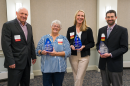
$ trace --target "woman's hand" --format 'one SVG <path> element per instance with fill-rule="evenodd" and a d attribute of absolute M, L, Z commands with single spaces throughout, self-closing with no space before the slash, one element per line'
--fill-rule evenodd
<path fill-rule="evenodd" d="M 44 50 L 40 53 L 43 55 L 46 55 L 47 53 L 48 52 Z"/>
<path fill-rule="evenodd" d="M 76 50 L 74 46 L 72 45 L 70 46 L 72 50 Z"/>
<path fill-rule="evenodd" d="M 52 56 L 56 56 L 56 52 L 57 53 L 53 47 L 53 51 L 52 52 L 48 52 L 48 54 Z"/>
<path fill-rule="evenodd" d="M 41 54 L 46 55 L 47 53 L 47 51 L 43 50 L 41 53 Z"/>
<path fill-rule="evenodd" d="M 85 45 L 82 45 L 80 49 L 75 49 L 80 51 L 84 50 L 82 49 L 85 48 Z"/>
<path fill-rule="evenodd" d="M 42 55 L 46 55 L 47 53 L 47 51 L 43 50 L 44 51 L 40 50 L 39 49 L 38 53 Z M 42 53 L 40 53 L 40 52 L 41 52 Z"/>

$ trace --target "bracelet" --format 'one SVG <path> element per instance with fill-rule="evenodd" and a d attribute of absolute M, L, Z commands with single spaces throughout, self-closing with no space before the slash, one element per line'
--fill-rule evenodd
<path fill-rule="evenodd" d="M 42 51 L 40 53 L 42 56 Z"/>

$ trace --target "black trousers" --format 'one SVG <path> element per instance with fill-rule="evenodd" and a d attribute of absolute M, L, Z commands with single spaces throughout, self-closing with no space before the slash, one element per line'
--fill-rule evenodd
<path fill-rule="evenodd" d="M 43 86 L 62 86 L 62 84 L 64 77 L 65 72 L 57 72 L 53 73 L 42 73 L 43 75 Z"/>
<path fill-rule="evenodd" d="M 8 68 L 8 86 L 19 86 L 20 83 L 20 86 L 29 86 L 30 82 L 30 66 L 27 60 L 27 64 L 25 68 L 26 69 L 12 69 Z"/>

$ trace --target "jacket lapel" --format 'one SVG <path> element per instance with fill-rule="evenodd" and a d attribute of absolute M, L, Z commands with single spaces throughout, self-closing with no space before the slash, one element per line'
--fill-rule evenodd
<path fill-rule="evenodd" d="M 26 41 L 25 36 L 23 31 L 16 18 L 15 20 L 15 24 L 16 28 L 20 31 L 20 33 L 26 43 Z"/>
<path fill-rule="evenodd" d="M 74 32 L 74 39 L 77 34 L 76 33 L 76 27 L 75 25 Z"/>
<path fill-rule="evenodd" d="M 27 38 L 27 43 L 29 43 L 29 39 L 31 38 L 30 35 L 31 37 L 31 32 L 29 27 L 27 23 L 27 29 L 28 33 Z"/>

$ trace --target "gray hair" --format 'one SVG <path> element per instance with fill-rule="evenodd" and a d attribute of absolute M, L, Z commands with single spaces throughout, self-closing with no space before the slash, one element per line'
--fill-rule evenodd
<path fill-rule="evenodd" d="M 54 23 L 59 25 L 61 30 L 62 27 L 61 22 L 58 20 L 54 20 L 53 22 L 52 20 L 51 26 L 51 28 Z"/>
<path fill-rule="evenodd" d="M 16 11 L 18 12 L 22 9 L 26 9 L 28 11 L 25 7 L 21 7 Z"/>

